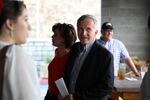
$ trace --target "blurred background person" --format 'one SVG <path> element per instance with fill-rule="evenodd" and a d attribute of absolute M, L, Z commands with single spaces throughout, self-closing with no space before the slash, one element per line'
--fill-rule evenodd
<path fill-rule="evenodd" d="M 114 73 L 116 77 L 118 74 L 118 70 L 120 65 L 120 61 L 122 61 L 128 65 L 126 66 L 130 66 L 129 67 L 133 72 L 135 75 L 139 77 L 140 75 L 139 71 L 138 71 L 133 62 L 125 46 L 120 40 L 114 39 L 113 38 L 113 33 L 114 35 L 113 30 L 114 30 L 113 25 L 109 22 L 105 22 L 102 24 L 101 31 L 101 36 L 99 40 L 101 44 L 105 47 L 113 54 L 114 58 Z"/>
<path fill-rule="evenodd" d="M 5 0 L 3 1 L 1 0 L 2 6 L 1 4 L 0 15 L 0 49 L 1 49 L 8 45 L 11 45 L 8 49 L 6 53 L 6 58 L 2 58 L 6 60 L 5 61 L 3 87 L 2 96 L 3 100 L 40 100 L 40 96 L 39 91 L 40 93 L 38 80 L 36 67 L 35 67 L 33 62 L 32 61 L 28 56 L 20 45 L 26 42 L 26 41 L 28 34 L 29 29 L 28 16 L 26 8 L 26 6 L 23 1 L 13 0 Z"/>
<path fill-rule="evenodd" d="M 150 100 L 150 66 L 149 64 L 148 70 L 144 76 L 144 77 L 142 81 L 141 87 L 140 88 L 141 100 Z M 148 27 L 150 30 L 150 14 L 148 17 Z M 149 60 L 150 60 L 150 59 L 149 58 Z"/>

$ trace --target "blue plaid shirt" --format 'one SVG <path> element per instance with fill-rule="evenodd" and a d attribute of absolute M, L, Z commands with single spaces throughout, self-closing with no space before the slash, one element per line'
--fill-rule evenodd
<path fill-rule="evenodd" d="M 115 72 L 114 73 L 116 77 L 118 73 L 117 72 L 119 68 L 120 60 L 123 60 L 129 58 L 129 54 L 124 44 L 120 41 L 116 39 L 111 39 L 105 43 L 102 39 L 99 39 L 100 43 L 105 47 L 113 54 L 114 58 L 114 70 Z"/>

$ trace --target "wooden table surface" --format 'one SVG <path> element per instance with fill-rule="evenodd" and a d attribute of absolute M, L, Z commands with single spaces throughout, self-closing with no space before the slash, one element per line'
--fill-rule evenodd
<path fill-rule="evenodd" d="M 113 92 L 110 94 L 112 98 L 112 100 L 140 100 L 140 87 L 142 80 L 141 78 L 135 78 L 138 80 L 128 80 L 126 79 L 120 80 L 116 78 L 115 77 L 114 88 L 115 88 Z"/>

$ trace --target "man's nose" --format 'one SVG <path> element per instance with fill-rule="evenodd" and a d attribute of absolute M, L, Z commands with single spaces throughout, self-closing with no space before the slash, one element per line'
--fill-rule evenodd
<path fill-rule="evenodd" d="M 86 30 L 84 30 L 80 33 L 83 35 L 86 35 L 87 34 Z"/>

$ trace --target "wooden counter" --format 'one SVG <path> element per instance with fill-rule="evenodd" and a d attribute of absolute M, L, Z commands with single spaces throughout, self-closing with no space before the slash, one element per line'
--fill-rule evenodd
<path fill-rule="evenodd" d="M 115 87 L 114 90 L 110 95 L 112 99 L 113 100 L 140 100 L 140 92 L 139 94 L 140 90 L 140 87 L 142 80 L 140 79 L 132 81 L 125 79 L 121 80 L 117 79 L 115 79 L 114 86 Z"/>

